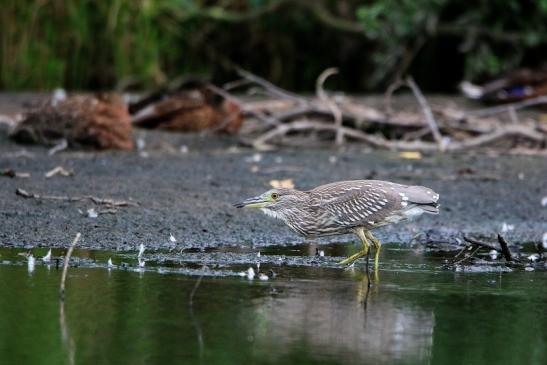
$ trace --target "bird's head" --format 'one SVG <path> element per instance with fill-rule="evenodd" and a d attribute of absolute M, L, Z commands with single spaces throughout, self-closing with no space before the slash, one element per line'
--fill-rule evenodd
<path fill-rule="evenodd" d="M 271 189 L 260 195 L 252 198 L 247 199 L 242 202 L 235 204 L 235 207 L 242 208 L 259 208 L 277 212 L 294 207 L 301 199 L 302 192 L 291 189 L 277 188 L 275 189 Z"/>

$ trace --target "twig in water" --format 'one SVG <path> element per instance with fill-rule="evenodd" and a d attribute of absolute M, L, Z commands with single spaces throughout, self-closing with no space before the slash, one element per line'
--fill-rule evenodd
<path fill-rule="evenodd" d="M 317 96 L 328 108 L 331 112 L 334 118 L 334 124 L 336 127 L 336 132 L 335 143 L 339 145 L 343 144 L 344 140 L 344 130 L 340 127 L 342 127 L 342 113 L 340 109 L 336 103 L 327 95 L 323 87 L 323 84 L 329 76 L 339 73 L 336 68 L 328 68 L 321 73 L 316 82 L 316 92 Z"/>
<path fill-rule="evenodd" d="M 470 254 L 466 255 L 461 259 L 453 262 L 452 265 L 454 266 L 459 264 L 462 263 L 462 262 L 472 258 L 477 253 L 480 248 L 480 246 L 476 245 L 474 251 L 473 250 Z M 468 248 L 469 247 L 465 247 L 466 251 Z M 455 257 L 456 258 L 459 254 Z M 469 246 L 472 247 L 474 246 Z"/>
<path fill-rule="evenodd" d="M 139 206 L 134 202 L 119 200 L 100 198 L 90 195 L 68 197 L 70 196 L 62 196 L 42 195 L 31 193 L 23 189 L 17 188 L 16 190 L 16 194 L 25 198 L 31 198 L 39 200 L 49 200 L 70 201 L 68 202 L 78 201 L 89 200 L 98 205 L 105 205 L 111 207 Z"/>
<path fill-rule="evenodd" d="M 495 246 L 488 243 L 487 243 L 480 241 L 464 236 L 463 239 L 467 242 L 474 245 L 480 246 L 486 248 L 490 250 L 498 250 L 498 247 Z"/>
<path fill-rule="evenodd" d="M 499 244 L 500 244 L 502 253 L 506 261 L 514 261 L 510 251 L 508 247 L 508 244 L 504 237 L 499 234 L 498 233 L 497 237 Z"/>
<path fill-rule="evenodd" d="M 64 301 L 65 286 L 66 278 L 68 270 L 69 262 L 71 256 L 74 248 L 81 236 L 81 234 L 77 233 L 71 245 L 68 250 L 64 260 L 64 265 L 61 280 L 60 286 L 60 290 L 59 292 L 61 301 Z"/>

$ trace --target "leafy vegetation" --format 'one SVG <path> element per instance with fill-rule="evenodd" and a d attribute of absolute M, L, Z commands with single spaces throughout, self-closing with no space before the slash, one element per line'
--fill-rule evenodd
<path fill-rule="evenodd" d="M 186 73 L 206 75 L 220 82 L 233 78 L 233 65 L 244 67 L 288 88 L 303 90 L 312 88 L 317 75 L 326 67 L 337 66 L 345 77 L 339 79 L 339 86 L 347 90 L 362 91 L 382 88 L 396 77 L 412 72 L 430 90 L 447 90 L 463 78 L 487 77 L 521 65 L 534 66 L 544 58 L 547 40 L 547 0 L 528 1 L 510 0 L 479 0 L 467 2 L 452 0 L 382 0 L 378 1 L 332 0 L 123 0 L 104 1 L 83 0 L 4 0 L 1 14 L 0 89 L 49 89 L 60 86 L 72 89 L 99 89 L 131 84 L 144 88 L 160 84 Z"/>

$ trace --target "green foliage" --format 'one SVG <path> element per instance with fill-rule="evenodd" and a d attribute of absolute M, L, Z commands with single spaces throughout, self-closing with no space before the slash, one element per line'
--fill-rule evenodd
<path fill-rule="evenodd" d="M 529 3 L 518 0 L 473 1 L 465 3 L 449 0 L 382 0 L 359 6 L 356 11 L 357 19 L 362 23 L 365 34 L 376 40 L 378 45 L 373 56 L 375 63 L 385 69 L 394 69 L 403 62 L 404 57 L 418 50 L 426 41 L 445 36 L 456 36 L 460 38 L 460 52 L 465 54 L 465 64 L 464 75 L 468 78 L 487 75 L 491 76 L 518 66 L 529 49 L 546 43 L 545 35 L 547 31 L 547 0 L 538 1 L 535 7 Z"/>
<path fill-rule="evenodd" d="M 0 20 L 0 89 L 49 89 L 60 86 L 75 89 L 111 88 L 121 83 L 133 82 L 144 88 L 160 84 L 184 73 L 207 74 L 217 81 L 224 81 L 233 76 L 230 69 L 234 63 L 258 73 L 283 86 L 296 89 L 311 89 L 319 72 L 328 66 L 338 66 L 347 77 L 340 86 L 346 89 L 362 90 L 382 87 L 396 76 L 402 75 L 421 63 L 437 68 L 445 67 L 443 57 L 447 44 L 452 45 L 451 56 L 462 58 L 459 68 L 450 71 L 464 77 L 471 78 L 491 76 L 520 65 L 542 53 L 547 42 L 547 0 L 524 2 L 517 0 L 486 0 L 463 2 L 452 0 L 383 0 L 369 1 L 347 0 L 125 0 L 100 1 L 91 0 L 4 0 Z"/>

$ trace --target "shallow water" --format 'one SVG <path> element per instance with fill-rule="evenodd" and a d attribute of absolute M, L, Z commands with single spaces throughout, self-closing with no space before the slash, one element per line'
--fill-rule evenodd
<path fill-rule="evenodd" d="M 443 255 L 390 245 L 384 246 L 379 273 L 369 291 L 362 264 L 352 269 L 342 269 L 335 263 L 352 247 L 336 246 L 317 247 L 325 252 L 325 257 L 314 256 L 316 246 L 264 249 L 259 258 L 254 250 L 228 249 L 201 252 L 145 253 L 146 267 L 138 268 L 135 252 L 123 253 L 76 250 L 68 273 L 66 299 L 60 304 L 58 293 L 61 270 L 56 268 L 56 258 L 64 255 L 64 250 L 54 251 L 54 260 L 46 265 L 38 259 L 32 269 L 20 250 L 0 249 L 0 363 L 12 364 L 114 363 L 119 364 L 178 363 L 191 364 L 490 364 L 547 364 L 547 272 L 520 270 L 503 272 L 496 266 L 482 272 L 458 272 L 442 269 Z M 249 279 L 238 275 L 249 267 L 268 275 L 269 280 Z M 33 249 L 36 257 L 45 256 L 47 249 Z M 108 258 L 112 258 L 115 267 L 107 269 Z"/>

